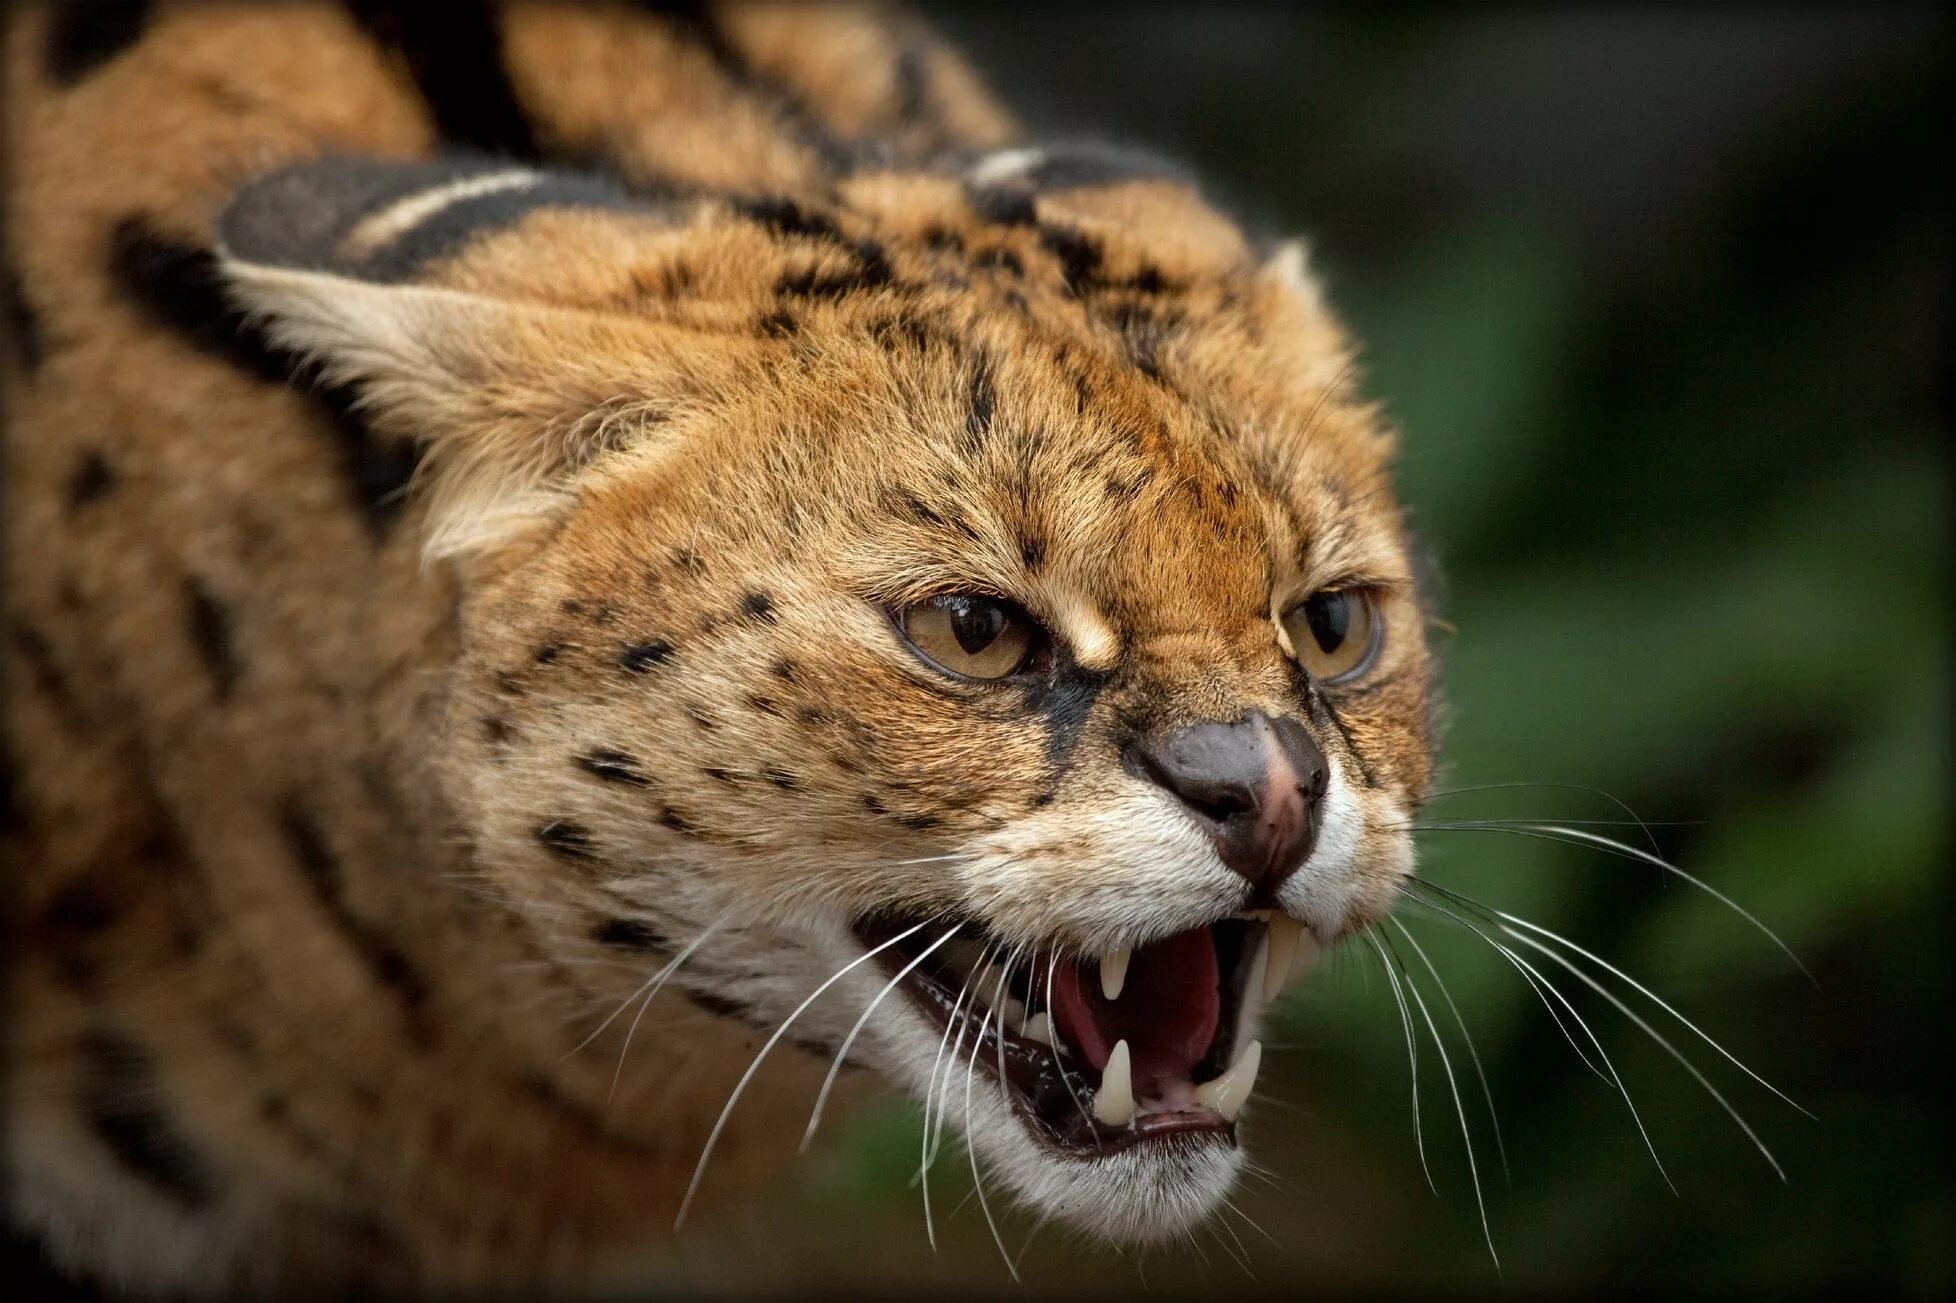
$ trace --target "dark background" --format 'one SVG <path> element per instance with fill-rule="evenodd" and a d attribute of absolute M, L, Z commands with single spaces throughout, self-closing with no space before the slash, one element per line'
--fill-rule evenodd
<path fill-rule="evenodd" d="M 1436 1195 L 1421 1176 L 1400 1017 L 1373 957 L 1351 946 L 1289 1000 L 1265 1062 L 1251 1148 L 1268 1172 L 1236 1200 L 1269 1238 L 1236 1218 L 1187 1244 L 1127 1257 L 1045 1230 L 1022 1265 L 1033 1293 L 1298 1291 L 1937 1294 L 1952 1284 L 1952 1196 L 1940 1062 L 1948 1044 L 1948 654 L 1945 348 L 1950 274 L 1949 20 L 1933 11 L 1875 7 L 1543 9 L 1397 6 L 1302 13 L 1280 8 L 937 9 L 933 15 L 1039 133 L 1114 137 L 1188 161 L 1261 233 L 1303 233 L 1366 349 L 1367 383 L 1404 429 L 1403 490 L 1445 576 L 1446 789 L 1525 782 L 1583 785 L 1471 790 L 1437 801 L 1428 817 L 1622 820 L 1634 808 L 1663 854 L 1752 910 L 1800 955 L 1813 983 L 1732 910 L 1646 863 L 1496 830 L 1424 834 L 1421 875 L 1559 931 L 1642 980 L 1814 1115 L 1801 1116 L 1627 987 L 1624 998 L 1698 1064 L 1784 1165 L 1785 1182 L 1686 1071 L 1574 978 L 1535 955 L 1595 1028 L 1628 1086 L 1677 1192 L 1657 1172 L 1621 1099 L 1583 1065 L 1515 970 L 1472 936 L 1407 916 L 1472 1031 L 1500 1118 L 1510 1174 L 1504 1179 L 1480 1090 L 1438 990 L 1401 940 L 1459 1071 L 1500 1269 L 1483 1240 L 1451 1096 L 1430 1042 L 1421 1044 L 1421 1109 Z M 894 1104 L 864 1119 L 841 1150 L 805 1164 L 790 1193 L 806 1235 L 777 1249 L 782 1284 L 992 1291 L 1010 1286 L 974 1203 L 945 1225 L 963 1156 L 933 1175 L 942 1251 L 928 1251 L 914 1186 L 915 1114 Z M 1015 1254 L 1032 1225 L 1016 1215 L 1003 1228 Z M 1648 847 L 1637 827 L 1582 826 Z"/>

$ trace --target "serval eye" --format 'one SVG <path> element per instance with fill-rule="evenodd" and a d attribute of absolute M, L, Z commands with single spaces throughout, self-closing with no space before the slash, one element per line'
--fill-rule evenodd
<path fill-rule="evenodd" d="M 1363 589 L 1323 590 L 1286 610 L 1281 623 L 1293 656 L 1317 681 L 1328 683 L 1350 680 L 1368 668 L 1376 656 L 1383 632 L 1373 597 Z"/>
<path fill-rule="evenodd" d="M 927 662 L 954 675 L 977 680 L 1000 680 L 1025 668 L 1041 640 L 1037 623 L 1020 608 L 999 598 L 971 595 L 948 595 L 913 605 L 897 612 L 897 623 L 910 644 Z"/>

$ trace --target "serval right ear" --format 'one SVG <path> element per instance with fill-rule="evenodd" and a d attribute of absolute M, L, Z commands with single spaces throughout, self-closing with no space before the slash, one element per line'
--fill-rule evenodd
<path fill-rule="evenodd" d="M 333 157 L 274 172 L 243 189 L 219 220 L 221 266 L 237 299 L 265 322 L 272 338 L 318 363 L 327 381 L 353 383 L 378 425 L 417 441 L 424 453 L 416 490 L 428 500 L 426 551 L 436 557 L 495 547 L 562 511 L 573 476 L 606 450 L 645 435 L 691 405 L 734 386 L 746 357 L 733 340 L 703 352 L 691 330 L 614 311 L 549 304 L 483 287 L 495 279 L 469 275 L 471 251 L 496 236 L 514 235 L 522 257 L 547 261 L 571 253 L 551 238 L 521 239 L 525 221 L 544 211 L 583 210 L 662 236 L 671 233 L 665 214 L 600 180 L 473 160 L 399 162 Z"/>

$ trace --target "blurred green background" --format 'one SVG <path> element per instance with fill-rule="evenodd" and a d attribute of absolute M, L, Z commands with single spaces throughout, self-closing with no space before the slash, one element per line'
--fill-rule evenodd
<path fill-rule="evenodd" d="M 1941 1064 L 1948 1041 L 1948 667 L 1945 313 L 1949 287 L 1948 17 L 1927 9 L 1391 7 L 1300 13 L 1281 8 L 940 9 L 931 12 L 1040 133 L 1115 137 L 1187 160 L 1263 233 L 1304 232 L 1367 353 L 1368 383 L 1404 429 L 1402 488 L 1443 576 L 1448 708 L 1442 788 L 1554 782 L 1602 790 L 1506 786 L 1439 799 L 1429 819 L 1620 819 L 1632 807 L 1663 854 L 1751 909 L 1799 954 L 1812 982 L 1732 910 L 1645 863 L 1492 830 L 1425 833 L 1421 876 L 1557 930 L 1636 975 L 1813 1114 L 1804 1118 L 1674 1023 L 1662 1028 L 1748 1120 L 1785 1169 L 1784 1183 L 1709 1095 L 1619 1014 L 1539 956 L 1604 1040 L 1677 1190 L 1666 1186 L 1614 1089 L 1587 1070 L 1517 972 L 1474 937 L 1408 916 L 1472 1031 L 1504 1133 L 1508 1177 L 1451 1017 L 1406 944 L 1461 1077 L 1500 1270 L 1483 1239 L 1450 1095 L 1430 1044 L 1421 1045 L 1421 1107 L 1435 1194 L 1415 1148 L 1405 1039 L 1390 991 L 1369 954 L 1350 946 L 1281 1009 L 1250 1129 L 1268 1179 L 1247 1183 L 1228 1226 L 1147 1255 L 1121 1255 L 1045 1230 L 1021 1266 L 1030 1293 L 1503 1292 L 1938 1294 L 1952 1285 L 1952 1202 Z M 939 1163 L 939 1253 L 925 1245 L 914 1168 L 915 1112 L 893 1104 L 863 1116 L 846 1143 L 803 1165 L 790 1192 L 806 1241 L 777 1241 L 783 1284 L 991 1292 L 1011 1287 L 974 1203 L 945 1221 L 970 1184 Z M 1003 1233 L 1016 1254 L 1033 1225 L 1012 1214 Z M 1635 826 L 1596 828 L 1646 846 Z"/>

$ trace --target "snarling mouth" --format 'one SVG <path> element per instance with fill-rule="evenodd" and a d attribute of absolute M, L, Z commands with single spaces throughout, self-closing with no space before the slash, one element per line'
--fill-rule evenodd
<path fill-rule="evenodd" d="M 943 1090 L 975 1069 L 1001 1085 L 1031 1135 L 1065 1156 L 1090 1158 L 1169 1136 L 1209 1137 L 1233 1144 L 1236 1118 L 1253 1088 L 1262 1052 L 1257 1036 L 1264 1007 L 1290 979 L 1314 966 L 1321 949 L 1309 930 L 1282 913 L 1256 911 L 1215 921 L 1143 946 L 1084 957 L 1049 951 L 1009 951 L 976 922 L 919 924 L 918 920 L 877 915 L 859 922 L 857 932 L 901 990 L 941 1033 L 932 1085 Z"/>

